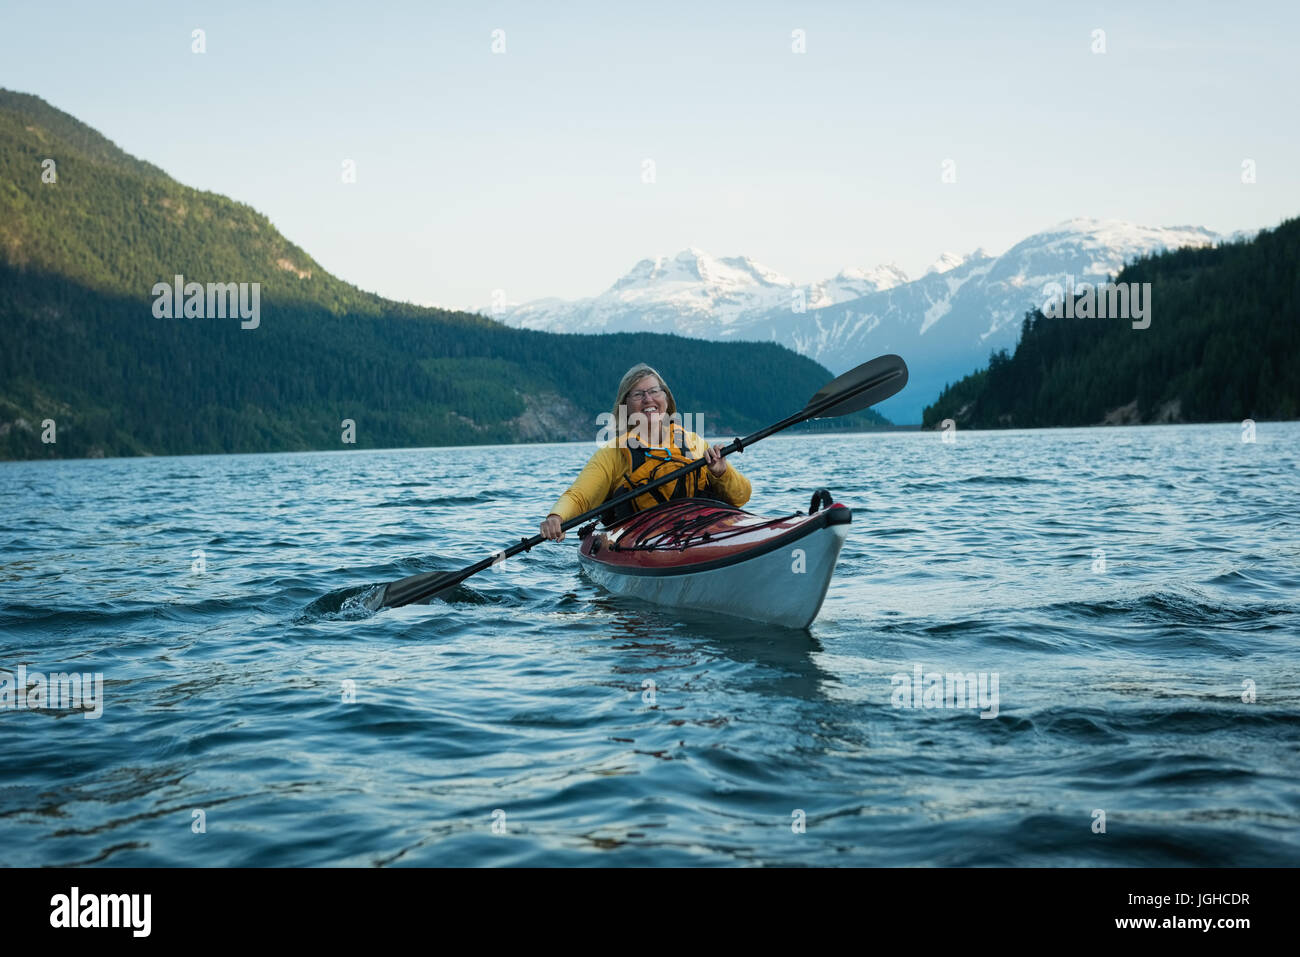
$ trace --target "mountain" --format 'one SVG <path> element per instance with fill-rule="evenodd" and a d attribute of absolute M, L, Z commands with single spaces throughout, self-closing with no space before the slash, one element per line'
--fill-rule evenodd
<path fill-rule="evenodd" d="M 765 339 L 742 333 L 755 316 L 774 310 L 790 310 L 796 292 L 802 295 L 808 308 L 819 308 L 854 299 L 908 281 L 901 269 L 891 264 L 869 270 L 846 268 L 833 278 L 802 287 L 781 274 L 746 257 L 718 258 L 690 247 L 672 258 L 643 259 L 600 296 L 574 301 L 547 298 L 509 306 L 499 318 L 512 327 L 559 332 L 658 331 L 705 339 Z"/>
<path fill-rule="evenodd" d="M 706 333 L 726 326 L 740 316 L 788 302 L 795 285 L 791 280 L 745 257 L 719 259 L 695 249 L 686 249 L 673 258 L 643 259 L 599 297 L 572 302 L 549 298 L 512 307 L 503 318 L 506 324 L 520 328 L 558 332 L 658 331 L 702 338 L 717 338 Z"/>
<path fill-rule="evenodd" d="M 965 256 L 949 251 L 945 251 L 924 271 L 926 275 L 948 272 L 962 265 L 971 256 Z M 976 258 L 988 258 L 982 249 L 972 255 Z"/>
<path fill-rule="evenodd" d="M 1035 427 L 1110 424 L 1295 419 L 1300 413 L 1300 219 L 1292 219 L 1271 230 L 1211 248 L 1187 248 L 1146 256 L 1126 266 L 1117 276 L 1117 284 L 1141 284 L 1150 311 L 1136 325 L 1128 319 L 1080 317 L 1087 294 L 1077 294 L 1064 314 L 1051 317 L 1036 309 L 1023 318 L 1015 353 L 995 352 L 988 367 L 951 385 L 923 415 L 927 428 L 951 418 L 959 428 Z"/>
<path fill-rule="evenodd" d="M 891 263 L 865 270 L 848 266 L 831 279 L 814 283 L 809 287 L 806 299 L 806 309 L 818 309 L 863 297 L 872 293 L 887 290 L 910 281 L 905 272 L 895 264 Z"/>
<path fill-rule="evenodd" d="M 520 305 L 500 317 L 505 324 L 560 331 L 671 329 L 683 335 L 722 341 L 771 341 L 781 343 L 839 373 L 879 354 L 895 352 L 907 359 L 911 372 L 909 388 L 879 408 L 896 421 L 919 422 L 924 407 L 944 386 L 983 364 L 993 350 L 1014 346 L 1020 316 L 1045 300 L 1047 283 L 1104 281 L 1132 259 L 1159 249 L 1212 245 L 1222 237 L 1201 227 L 1145 227 L 1114 221 L 1075 219 L 1026 238 L 998 257 L 979 249 L 965 256 L 945 252 L 923 276 L 912 280 L 892 264 L 869 271 L 844 271 L 836 279 L 801 287 L 765 267 L 737 273 L 737 279 L 723 283 L 707 264 L 752 263 L 747 259 L 716 260 L 694 249 L 671 260 L 646 260 L 598 298 L 568 302 L 554 300 Z M 650 267 L 665 263 L 706 263 L 705 269 L 656 270 Z M 807 310 L 796 313 L 793 303 L 802 289 Z"/>
<path fill-rule="evenodd" d="M 188 187 L 121 150 L 102 135 L 33 95 L 0 91 L 0 458 L 244 452 L 595 439 L 615 385 L 628 366 L 644 360 L 664 372 L 683 411 L 702 415 L 710 435 L 741 434 L 789 415 L 831 377 L 823 367 L 774 344 L 718 344 L 652 334 L 571 337 L 508 328 L 484 317 L 393 302 L 335 278 L 256 210 L 226 197 Z M 223 312 L 228 302 L 214 285 L 243 285 L 256 321 Z M 159 305 L 178 274 L 199 291 L 183 292 L 169 318 Z M 833 425 L 862 427 L 884 421 L 871 412 Z M 344 442 L 344 419 L 355 423 L 355 443 Z"/>

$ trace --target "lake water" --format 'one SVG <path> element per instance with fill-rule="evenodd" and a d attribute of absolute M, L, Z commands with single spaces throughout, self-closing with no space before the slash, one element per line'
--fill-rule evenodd
<path fill-rule="evenodd" d="M 957 434 L 951 445 L 932 432 L 770 438 L 731 460 L 754 482 L 753 511 L 775 514 L 804 508 L 818 485 L 855 510 L 853 524 L 821 615 L 806 633 L 682 616 L 605 592 L 578 574 L 574 534 L 472 578 L 447 601 L 369 614 L 356 600 L 370 586 L 423 570 L 460 568 L 531 533 L 592 450 L 568 445 L 0 464 L 0 670 L 102 674 L 102 715 L 9 703 L 0 713 L 0 837 L 8 864 L 199 865 L 1295 865 L 1300 852 L 1300 423 L 1262 424 L 1251 444 L 1236 425 Z M 924 692 L 928 674 L 974 674 L 986 695 L 973 706 Z"/>

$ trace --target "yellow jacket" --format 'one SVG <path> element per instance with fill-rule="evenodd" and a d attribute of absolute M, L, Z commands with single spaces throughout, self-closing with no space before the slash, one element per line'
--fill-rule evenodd
<path fill-rule="evenodd" d="M 629 460 L 626 450 L 618 446 L 616 439 L 612 439 L 593 454 L 572 486 L 562 494 L 550 511 L 566 521 L 603 503 L 629 470 Z M 750 481 L 728 461 L 728 469 L 720 476 L 713 475 L 706 466 L 701 466 L 702 482 L 714 495 L 735 506 L 743 506 L 750 498 L 752 491 Z M 701 459 L 709 444 L 695 433 L 686 431 L 685 435 L 692 457 Z"/>

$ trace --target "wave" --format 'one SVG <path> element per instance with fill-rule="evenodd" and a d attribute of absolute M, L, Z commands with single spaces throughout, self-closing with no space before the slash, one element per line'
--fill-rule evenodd
<path fill-rule="evenodd" d="M 492 502 L 495 498 L 485 493 L 479 493 L 474 495 L 462 495 L 444 496 L 432 498 L 407 498 L 387 501 L 370 506 L 376 508 L 422 508 L 480 504 Z"/>
<path fill-rule="evenodd" d="M 1047 606 L 1045 610 L 1086 618 L 1101 619 L 1112 617 L 1123 617 L 1147 623 L 1171 625 L 1228 625 L 1269 621 L 1280 615 L 1294 615 L 1300 612 L 1300 605 L 1267 603 L 1233 603 L 1204 596 L 1165 590 L 1158 590 L 1139 596 L 1116 600 L 1063 602 Z"/>
<path fill-rule="evenodd" d="M 899 487 L 903 490 L 927 491 L 950 490 L 954 487 L 966 485 L 985 486 L 1061 485 L 1061 481 L 1054 478 L 1040 478 L 1010 475 L 1006 476 L 988 475 L 980 475 L 958 479 L 935 482 L 905 482 Z"/>

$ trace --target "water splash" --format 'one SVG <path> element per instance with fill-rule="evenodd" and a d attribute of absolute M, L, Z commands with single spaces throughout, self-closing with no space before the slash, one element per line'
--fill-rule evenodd
<path fill-rule="evenodd" d="M 356 621 L 371 617 L 380 610 L 385 586 L 372 584 L 341 589 L 326 594 L 309 604 L 295 620 L 295 624 L 304 624 L 326 620 Z"/>

